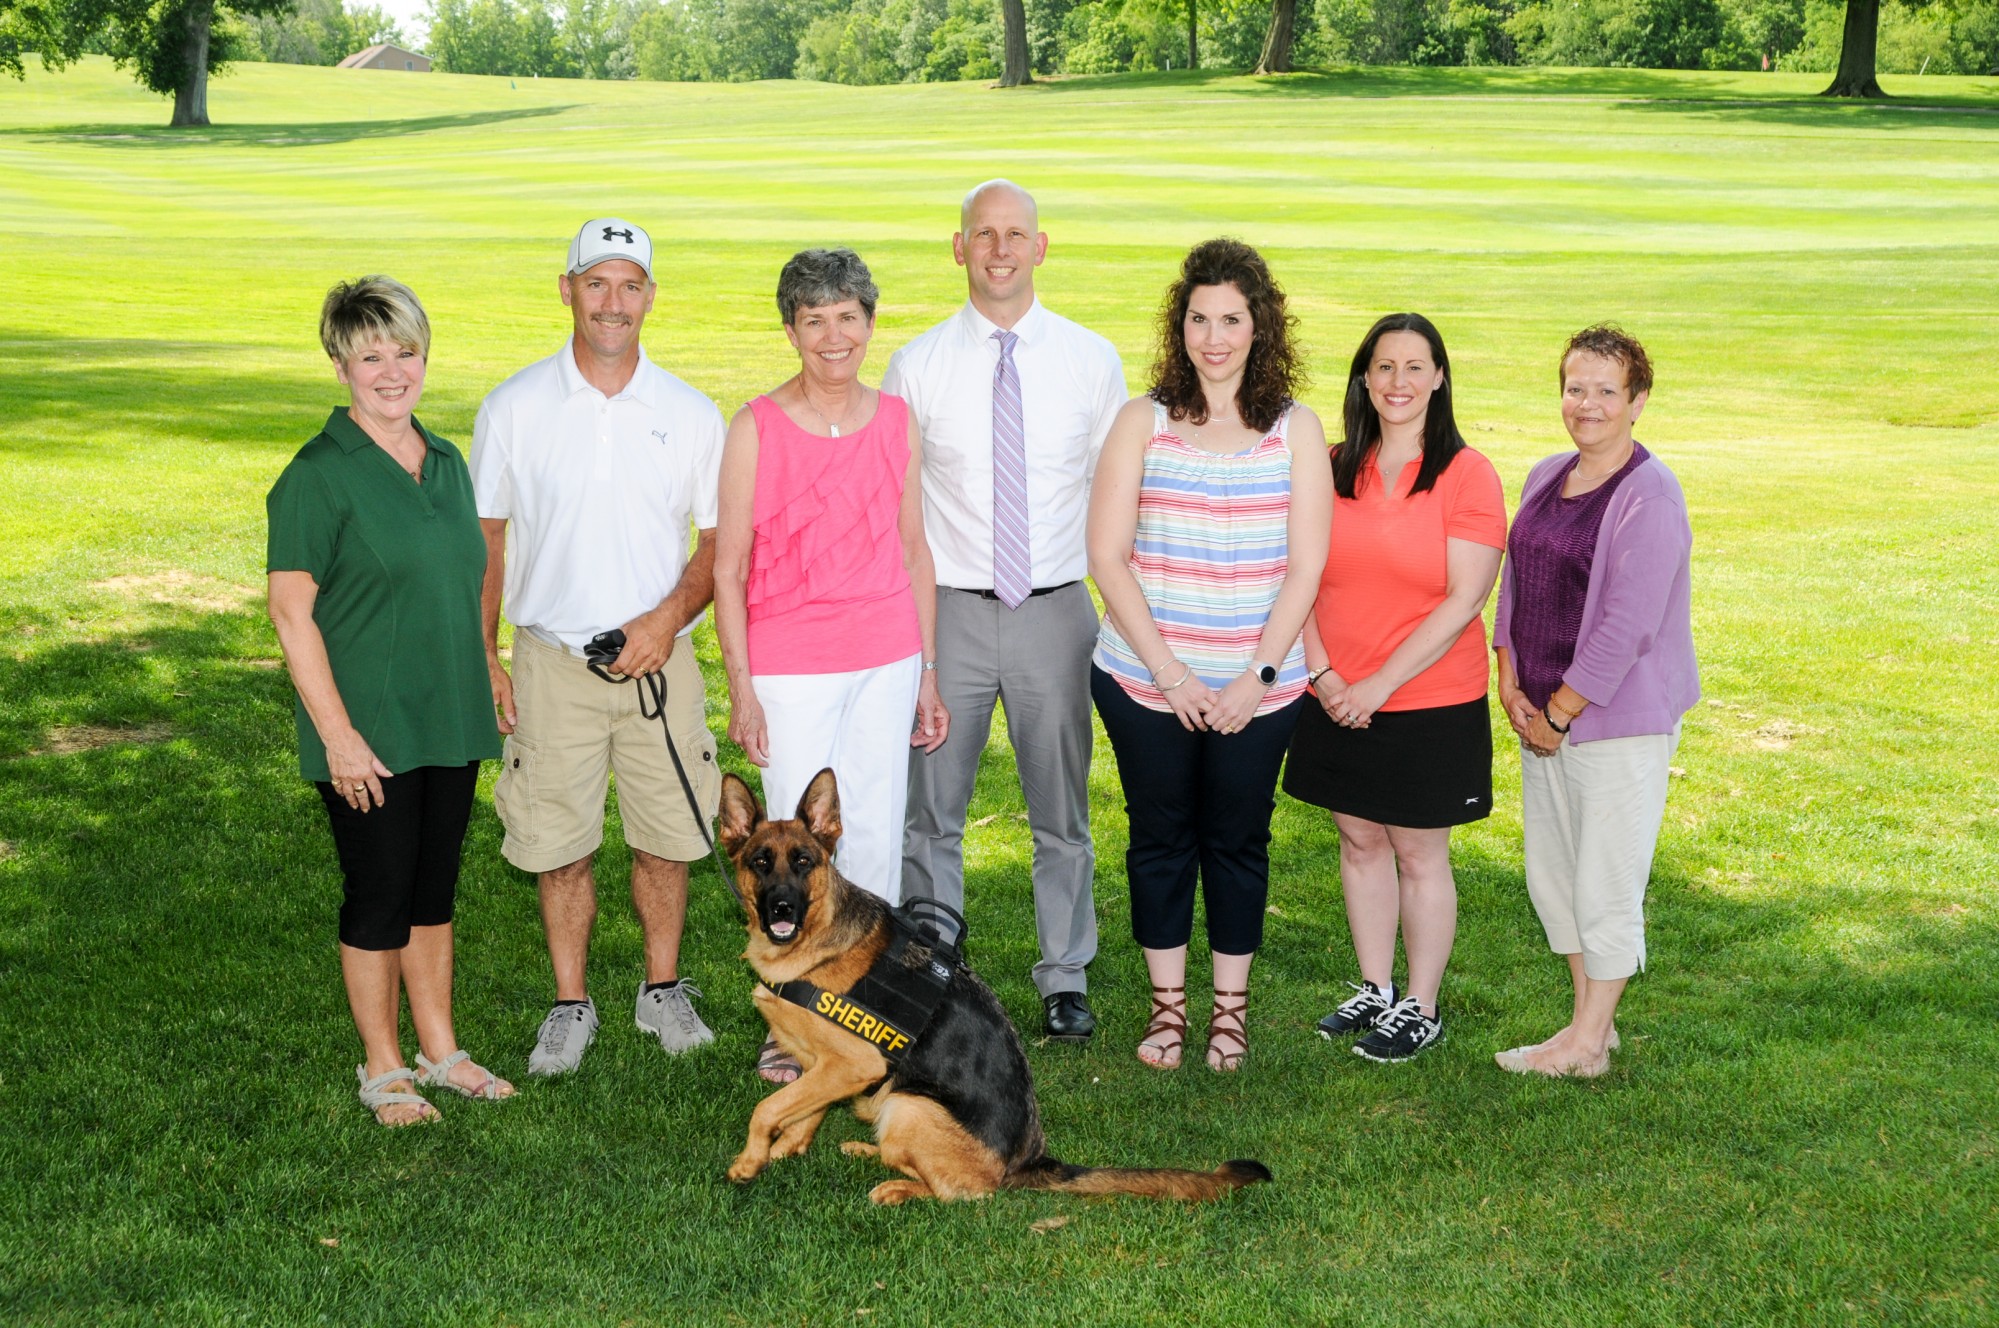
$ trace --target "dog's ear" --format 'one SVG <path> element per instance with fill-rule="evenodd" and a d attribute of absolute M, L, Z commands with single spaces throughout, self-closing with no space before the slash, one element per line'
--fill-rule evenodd
<path fill-rule="evenodd" d="M 726 852 L 733 857 L 765 818 L 762 806 L 746 782 L 734 773 L 726 773 L 723 778 L 720 802 L 719 837 Z"/>
<path fill-rule="evenodd" d="M 833 852 L 842 832 L 842 827 L 836 777 L 831 767 L 821 770 L 810 782 L 798 805 L 796 816 L 829 853 Z"/>

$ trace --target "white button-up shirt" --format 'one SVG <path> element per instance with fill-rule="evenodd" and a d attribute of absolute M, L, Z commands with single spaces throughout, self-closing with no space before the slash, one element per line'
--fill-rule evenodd
<path fill-rule="evenodd" d="M 470 465 L 479 517 L 510 521 L 504 593 L 507 618 L 516 626 L 580 649 L 597 633 L 618 627 L 659 605 L 678 584 L 690 550 L 690 529 L 712 529 L 717 523 L 719 465 L 726 426 L 713 401 L 650 361 L 642 350 L 632 380 L 610 398 L 587 383 L 567 341 L 557 354 L 517 372 L 487 395 L 477 414 Z"/>
<path fill-rule="evenodd" d="M 1001 349 L 992 334 L 999 329 L 968 302 L 958 314 L 917 337 L 892 355 L 881 388 L 908 400 L 923 441 L 922 476 L 926 532 L 940 585 L 969 589 L 993 588 L 993 380 Z M 1011 330 L 1020 338 L 1012 353 L 1019 377 L 1024 420 L 1032 586 L 1047 587 L 1081 579 L 1087 572 L 1085 532 L 1090 479 L 1113 419 L 1128 397 L 1120 358 L 1109 341 L 1035 303 Z"/>

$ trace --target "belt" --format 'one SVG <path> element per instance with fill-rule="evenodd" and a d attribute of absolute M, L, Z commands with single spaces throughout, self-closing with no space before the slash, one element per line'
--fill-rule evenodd
<path fill-rule="evenodd" d="M 1080 584 L 1078 580 L 1071 581 L 1046 587 L 1040 587 L 1030 590 L 1029 597 L 1042 597 Z M 958 587 L 939 587 L 977 596 L 990 600 L 1000 599 L 998 592 L 992 589 L 981 589 Z"/>
<path fill-rule="evenodd" d="M 516 637 L 526 637 L 543 646 L 578 659 L 588 658 L 581 648 L 571 646 L 555 635 L 542 629 L 530 626 L 526 627 L 516 626 Z"/>

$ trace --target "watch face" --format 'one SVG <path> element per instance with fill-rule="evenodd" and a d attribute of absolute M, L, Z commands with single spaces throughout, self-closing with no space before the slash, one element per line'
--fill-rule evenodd
<path fill-rule="evenodd" d="M 1258 666 L 1257 675 L 1260 682 L 1267 686 L 1273 684 L 1277 678 L 1278 670 L 1273 666 L 1263 664 Z"/>

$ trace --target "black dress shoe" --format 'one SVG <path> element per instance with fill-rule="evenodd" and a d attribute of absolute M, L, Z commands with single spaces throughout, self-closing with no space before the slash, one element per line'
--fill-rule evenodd
<path fill-rule="evenodd" d="M 1095 1032 L 1096 1018 L 1083 991 L 1062 991 L 1044 997 L 1045 1034 L 1054 1041 L 1084 1042 Z"/>

